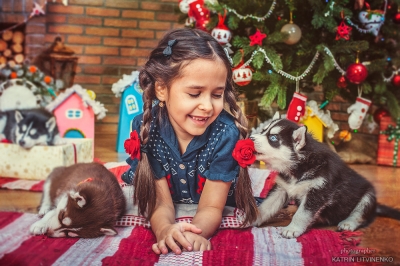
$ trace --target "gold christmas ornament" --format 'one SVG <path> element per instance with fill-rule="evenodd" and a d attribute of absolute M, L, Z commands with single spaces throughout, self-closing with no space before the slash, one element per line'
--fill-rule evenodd
<path fill-rule="evenodd" d="M 290 22 L 282 27 L 281 32 L 288 33 L 289 35 L 287 39 L 283 41 L 287 44 L 290 45 L 296 44 L 301 38 L 302 34 L 301 29 L 297 25 L 293 23 L 292 16 L 292 12 L 290 12 Z"/>

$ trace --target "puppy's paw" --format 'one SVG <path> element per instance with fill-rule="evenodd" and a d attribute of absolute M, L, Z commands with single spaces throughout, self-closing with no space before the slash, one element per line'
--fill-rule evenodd
<path fill-rule="evenodd" d="M 41 205 L 38 213 L 39 216 L 42 217 L 47 213 L 50 211 L 51 207 L 50 205 Z"/>
<path fill-rule="evenodd" d="M 351 219 L 346 219 L 338 224 L 338 230 L 341 231 L 346 230 L 350 231 L 354 231 L 358 228 L 359 224 L 355 221 Z"/>
<path fill-rule="evenodd" d="M 56 139 L 55 137 L 52 143 L 52 145 L 64 145 L 68 143 L 64 140 L 64 139 L 60 137 L 56 137 Z"/>
<path fill-rule="evenodd" d="M 47 227 L 45 223 L 41 220 L 39 220 L 32 225 L 29 230 L 32 235 L 44 235 L 47 231 Z"/>
<path fill-rule="evenodd" d="M 303 234 L 305 231 L 305 230 L 299 227 L 289 224 L 287 227 L 283 227 L 282 230 L 281 235 L 286 238 L 296 238 Z"/>
<path fill-rule="evenodd" d="M 255 227 L 259 227 L 263 222 L 263 221 L 260 217 L 254 222 L 253 222 L 252 226 Z"/>

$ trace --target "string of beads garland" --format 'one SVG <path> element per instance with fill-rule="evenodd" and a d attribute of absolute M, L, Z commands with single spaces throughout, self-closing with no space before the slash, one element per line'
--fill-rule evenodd
<path fill-rule="evenodd" d="M 252 55 L 250 59 L 244 63 L 242 67 L 248 66 L 252 61 L 255 55 L 259 52 L 263 53 L 265 57 L 266 62 L 270 64 L 276 72 L 285 77 L 295 81 L 298 81 L 304 78 L 311 70 L 319 56 L 319 52 L 317 51 L 309 66 L 307 68 L 301 75 L 296 77 L 277 68 L 274 63 L 270 60 L 265 51 L 263 48 L 259 47 L 257 50 L 253 51 Z"/>
<path fill-rule="evenodd" d="M 297 82 L 299 81 L 309 74 L 309 73 L 314 66 L 319 56 L 319 52 L 317 51 L 314 56 L 311 62 L 304 72 L 300 75 L 298 76 L 294 76 L 282 70 L 277 68 L 273 62 L 270 59 L 263 48 L 259 47 L 257 50 L 253 51 L 253 52 L 249 60 L 248 60 L 239 68 L 244 68 L 250 65 L 255 55 L 260 52 L 263 53 L 266 62 L 271 65 L 274 70 L 279 74 L 286 78 L 290 79 Z M 346 75 L 346 71 L 341 68 L 334 57 L 332 53 L 328 47 L 324 46 L 324 48 L 323 48 L 326 53 L 331 59 L 335 67 L 342 75 L 342 76 Z M 389 79 L 391 80 L 395 74 L 393 74 L 393 76 Z"/>
<path fill-rule="evenodd" d="M 250 15 L 248 14 L 243 16 L 243 15 L 237 13 L 237 11 L 231 8 L 226 5 L 222 5 L 226 10 L 232 13 L 233 13 L 242 20 L 249 18 L 257 20 L 258 22 L 263 21 L 271 16 L 272 13 L 276 5 L 276 1 L 274 0 L 268 12 L 262 17 L 255 16 L 250 14 Z"/>

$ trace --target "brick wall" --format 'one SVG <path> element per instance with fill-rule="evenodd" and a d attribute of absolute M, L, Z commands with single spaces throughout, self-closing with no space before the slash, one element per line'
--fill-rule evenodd
<path fill-rule="evenodd" d="M 79 59 L 75 83 L 80 84 L 85 88 L 93 90 L 97 95 L 97 100 L 103 103 L 109 111 L 103 120 L 96 122 L 96 133 L 116 133 L 117 127 L 120 98 L 116 98 L 111 90 L 112 84 L 120 79 L 123 74 L 128 74 L 137 69 L 146 61 L 146 57 L 166 30 L 183 26 L 177 23 L 180 13 L 177 9 L 178 0 L 68 0 L 68 6 L 64 6 L 60 0 L 48 0 L 45 16 L 35 17 L 26 24 L 26 34 L 25 53 L 30 60 L 52 43 L 55 37 L 60 35 L 66 45 L 74 50 Z M 0 0 L 0 22 L 22 23 L 29 15 L 35 1 L 42 6 L 46 0 Z M 324 109 L 331 110 L 332 117 L 339 125 L 340 130 L 348 129 L 348 120 L 347 108 L 352 104 L 338 97 Z M 322 89 L 317 87 L 315 92 L 309 95 L 309 100 L 314 99 L 320 103 L 324 101 Z M 370 134 L 364 125 L 359 132 Z M 376 129 L 374 134 L 379 133 Z"/>
<path fill-rule="evenodd" d="M 104 104 L 108 111 L 107 115 L 103 120 L 96 122 L 96 133 L 115 133 L 117 129 L 119 106 L 120 98 L 116 98 L 111 90 L 112 84 L 119 80 L 123 74 L 129 74 L 143 65 L 152 48 L 156 45 L 165 31 L 182 25 L 177 23 L 179 13 L 175 11 L 178 0 L 139 1 L 129 0 L 69 0 L 69 6 L 64 6 L 57 0 L 55 4 L 49 0 L 46 17 L 46 31 L 45 42 L 48 46 L 57 35 L 61 36 L 67 46 L 73 49 L 79 58 L 75 83 L 92 90 L 97 94 L 97 100 Z"/>

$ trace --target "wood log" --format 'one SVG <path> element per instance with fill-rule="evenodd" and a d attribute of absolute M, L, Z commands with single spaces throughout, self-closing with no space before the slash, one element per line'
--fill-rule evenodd
<path fill-rule="evenodd" d="M 7 30 L 5 31 L 4 31 L 2 35 L 2 39 L 5 41 L 10 41 L 13 37 L 13 32 L 11 30 Z"/>
<path fill-rule="evenodd" d="M 11 48 L 14 53 L 22 53 L 23 51 L 23 47 L 20 43 L 16 43 L 12 45 Z"/>
<path fill-rule="evenodd" d="M 14 31 L 13 38 L 13 42 L 17 44 L 22 44 L 24 40 L 24 34 L 22 32 L 18 31 L 16 31 L 15 33 Z"/>
<path fill-rule="evenodd" d="M 4 56 L 7 57 L 11 57 L 12 56 L 12 52 L 11 49 L 6 49 L 3 53 Z"/>
<path fill-rule="evenodd" d="M 1 39 L 0 40 L 0 52 L 5 51 L 7 48 L 8 47 L 7 42 Z"/>
<path fill-rule="evenodd" d="M 7 61 L 6 57 L 2 56 L 0 56 L 0 65 L 8 63 L 7 62 Z"/>
<path fill-rule="evenodd" d="M 22 64 L 25 58 L 23 54 L 16 54 L 14 57 L 14 61 L 18 64 Z"/>
<path fill-rule="evenodd" d="M 16 64 L 14 60 L 8 60 L 8 62 L 7 62 L 9 66 L 13 68 L 13 66 L 14 68 Z"/>

